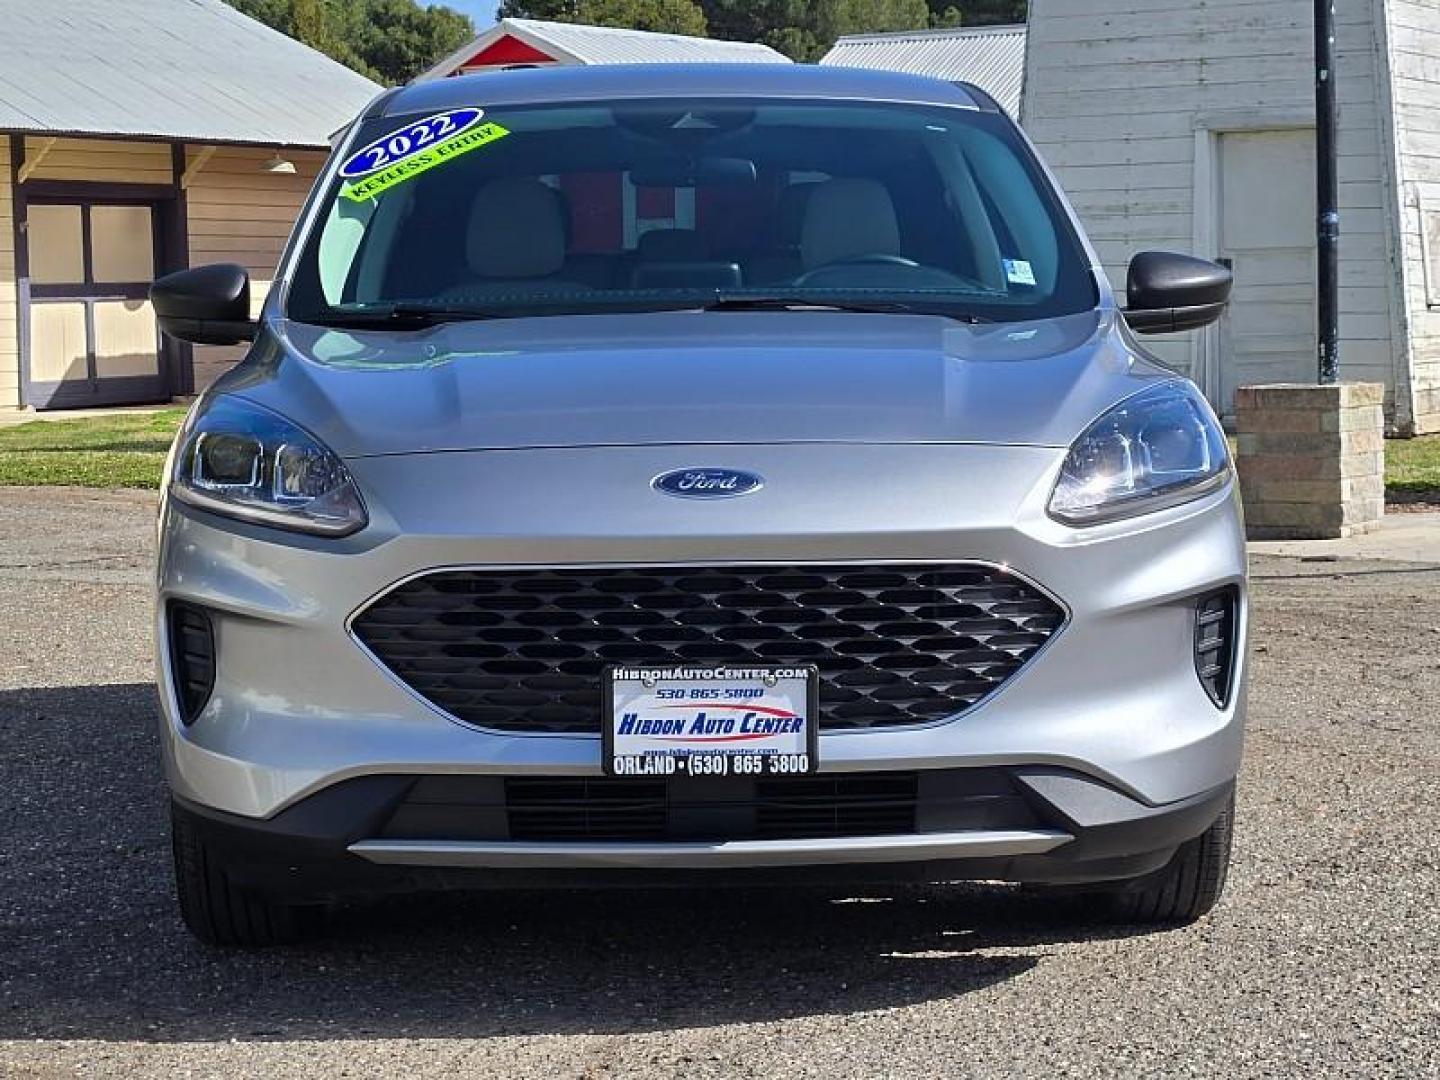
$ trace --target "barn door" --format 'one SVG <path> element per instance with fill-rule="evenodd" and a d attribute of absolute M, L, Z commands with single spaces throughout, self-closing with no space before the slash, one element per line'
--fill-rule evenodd
<path fill-rule="evenodd" d="M 1314 382 L 1317 361 L 1315 204 L 1314 189 L 1315 155 L 1314 134 L 1309 129 L 1223 133 L 1218 147 L 1220 256 L 1231 263 L 1236 278 L 1232 302 L 1220 328 L 1220 411 L 1232 414 L 1236 387 L 1253 383 Z"/>
<path fill-rule="evenodd" d="M 147 293 L 159 262 L 157 206 L 146 203 L 108 203 L 78 199 L 32 200 L 27 204 L 25 234 L 28 256 L 27 401 L 40 409 L 127 404 L 168 400 L 168 389 L 162 370 L 160 341 Z"/>

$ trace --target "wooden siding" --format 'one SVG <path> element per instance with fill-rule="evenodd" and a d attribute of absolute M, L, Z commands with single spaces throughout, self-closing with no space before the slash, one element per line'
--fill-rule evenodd
<path fill-rule="evenodd" d="M 1422 234 L 1427 219 L 1440 214 L 1440 0 L 1386 0 L 1390 77 L 1402 196 L 1399 240 L 1404 276 L 1404 295 L 1410 333 L 1410 375 L 1412 383 L 1414 430 L 1419 433 L 1440 432 L 1440 258 L 1433 221 L 1428 248 Z"/>
<path fill-rule="evenodd" d="M 26 136 L 27 161 L 44 151 L 44 155 L 27 179 L 100 183 L 170 185 L 173 180 L 170 145 L 162 142 L 136 142 L 100 139 L 60 138 L 45 152 L 46 137 Z"/>
<path fill-rule="evenodd" d="M 296 165 L 295 175 L 266 173 L 262 167 L 272 152 L 260 149 L 221 147 L 204 163 L 186 191 L 190 266 L 232 261 L 248 267 L 252 278 L 252 307 L 257 315 L 267 294 L 285 244 L 307 194 L 327 156 L 321 152 L 286 152 L 285 157 Z M 202 390 L 243 355 L 243 348 L 195 347 L 195 392 Z M 189 162 L 195 161 L 201 149 L 192 146 L 188 151 Z"/>
<path fill-rule="evenodd" d="M 1031 0 L 1028 68 L 1023 109 L 1026 128 L 1067 189 L 1116 290 L 1123 290 L 1127 261 L 1137 251 L 1153 248 L 1193 251 L 1196 245 L 1197 132 L 1313 126 L 1313 6 L 1309 0 L 1209 0 L 1201 6 L 1176 0 Z M 1394 195 L 1381 116 L 1376 0 L 1337 0 L 1342 221 L 1342 378 L 1395 382 L 1393 229 Z M 1183 335 L 1146 341 L 1164 361 L 1187 373 L 1200 349 Z"/>
<path fill-rule="evenodd" d="M 14 234 L 10 147 L 8 137 L 0 136 L 0 408 L 14 408 L 20 404 L 19 384 L 18 305 L 14 251 Z"/>

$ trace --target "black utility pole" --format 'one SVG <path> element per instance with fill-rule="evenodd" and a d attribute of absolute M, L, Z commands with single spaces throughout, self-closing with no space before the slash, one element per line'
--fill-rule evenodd
<path fill-rule="evenodd" d="M 1317 301 L 1320 384 L 1334 384 L 1338 378 L 1339 344 L 1339 215 L 1336 143 L 1337 117 L 1335 65 L 1335 35 L 1334 0 L 1315 0 L 1316 120 L 1318 239 L 1318 288 Z"/>

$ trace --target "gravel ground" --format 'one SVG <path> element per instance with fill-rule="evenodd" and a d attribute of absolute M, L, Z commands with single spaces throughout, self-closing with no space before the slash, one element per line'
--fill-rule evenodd
<path fill-rule="evenodd" d="M 1223 907 L 1194 928 L 1164 934 L 1073 928 L 1053 900 L 978 888 L 918 890 L 862 900 L 819 894 L 744 894 L 749 907 L 735 926 L 712 895 L 512 895 L 412 899 L 343 914 L 329 940 L 313 946 L 253 954 L 207 950 L 184 934 L 174 914 L 149 675 L 147 561 L 153 512 L 146 494 L 4 490 L 0 505 L 0 1074 L 25 1077 L 155 1074 L 198 1076 L 933 1076 L 1436 1076 L 1440 1070 L 1440 849 L 1434 836 L 1440 781 L 1440 568 L 1395 563 L 1256 560 L 1257 651 L 1248 760 L 1241 788 L 1236 863 Z"/>

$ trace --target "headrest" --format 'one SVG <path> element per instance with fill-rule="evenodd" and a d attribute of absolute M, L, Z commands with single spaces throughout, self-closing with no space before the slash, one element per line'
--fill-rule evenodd
<path fill-rule="evenodd" d="M 780 247 L 795 247 L 799 246 L 810 196 L 818 185 L 812 182 L 791 184 L 780 191 L 776 211 L 777 233 Z"/>
<path fill-rule="evenodd" d="M 548 276 L 560 271 L 564 265 L 566 244 L 563 207 L 558 193 L 538 180 L 526 178 L 509 178 L 489 182 L 479 189 L 472 204 L 466 240 L 467 259 L 472 270 L 483 278 L 520 279 Z"/>
<path fill-rule="evenodd" d="M 801 256 L 806 269 L 823 266 L 870 254 L 897 254 L 900 247 L 899 227 L 892 199 L 884 185 L 871 178 L 837 178 L 815 185 L 809 196 L 801 238 Z"/>
<path fill-rule="evenodd" d="M 644 262 L 704 262 L 708 256 L 705 243 L 696 231 L 685 229 L 654 229 L 640 235 L 637 245 L 637 255 Z"/>

